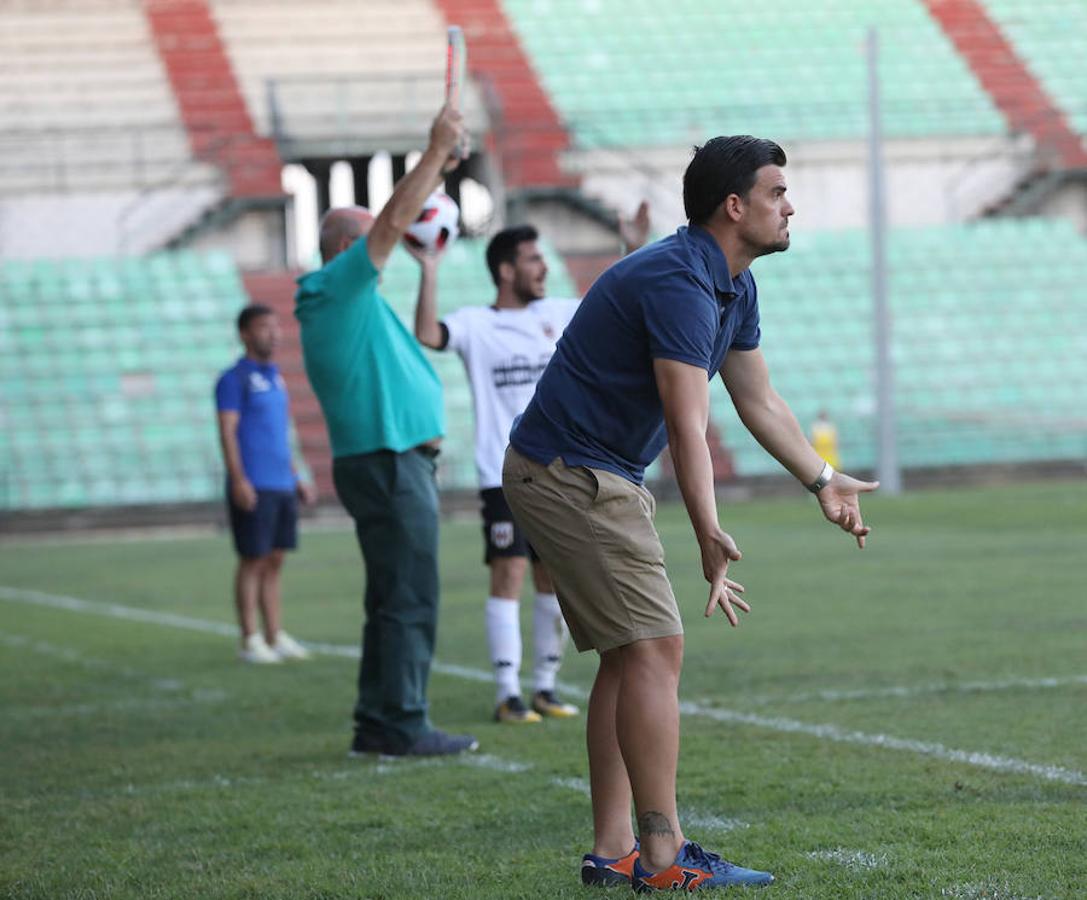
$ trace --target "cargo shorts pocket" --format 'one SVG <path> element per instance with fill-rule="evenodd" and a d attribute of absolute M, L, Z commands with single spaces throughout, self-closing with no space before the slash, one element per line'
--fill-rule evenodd
<path fill-rule="evenodd" d="M 613 473 L 596 469 L 585 469 L 591 476 L 596 486 L 596 494 L 588 513 L 594 524 L 594 529 L 612 548 L 631 560 L 656 566 L 664 564 L 664 551 L 652 521 L 655 507 L 652 497 L 645 489 Z"/>

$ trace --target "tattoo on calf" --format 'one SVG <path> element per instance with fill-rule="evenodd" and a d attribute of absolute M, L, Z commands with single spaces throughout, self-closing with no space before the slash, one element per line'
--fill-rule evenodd
<path fill-rule="evenodd" d="M 669 836 L 674 836 L 675 832 L 668 817 L 657 811 L 648 811 L 638 817 L 639 834 L 643 839 L 646 835 Z"/>

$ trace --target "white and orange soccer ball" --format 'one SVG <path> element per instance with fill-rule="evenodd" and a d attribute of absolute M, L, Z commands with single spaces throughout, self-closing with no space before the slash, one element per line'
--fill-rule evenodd
<path fill-rule="evenodd" d="M 455 241 L 459 233 L 459 208 L 453 199 L 443 192 L 437 190 L 428 197 L 418 218 L 407 230 L 404 239 L 413 247 L 433 252 L 447 248 Z"/>

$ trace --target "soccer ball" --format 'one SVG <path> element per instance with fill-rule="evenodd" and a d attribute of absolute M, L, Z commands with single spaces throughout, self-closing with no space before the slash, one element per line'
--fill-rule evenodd
<path fill-rule="evenodd" d="M 454 200 L 442 191 L 436 191 L 428 197 L 418 218 L 407 230 L 404 240 L 417 249 L 424 249 L 431 252 L 444 249 L 451 245 L 459 234 L 458 222 L 460 210 Z"/>

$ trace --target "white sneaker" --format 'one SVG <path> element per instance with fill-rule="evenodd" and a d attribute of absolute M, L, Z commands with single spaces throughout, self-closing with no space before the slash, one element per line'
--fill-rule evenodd
<path fill-rule="evenodd" d="M 283 630 L 280 630 L 277 634 L 272 650 L 283 660 L 302 660 L 309 659 L 311 654 L 303 645 Z"/>
<path fill-rule="evenodd" d="M 239 658 L 244 662 L 256 664 L 279 664 L 282 660 L 280 654 L 268 646 L 262 634 L 255 633 L 248 636 L 245 640 L 243 647 L 239 652 Z"/>

